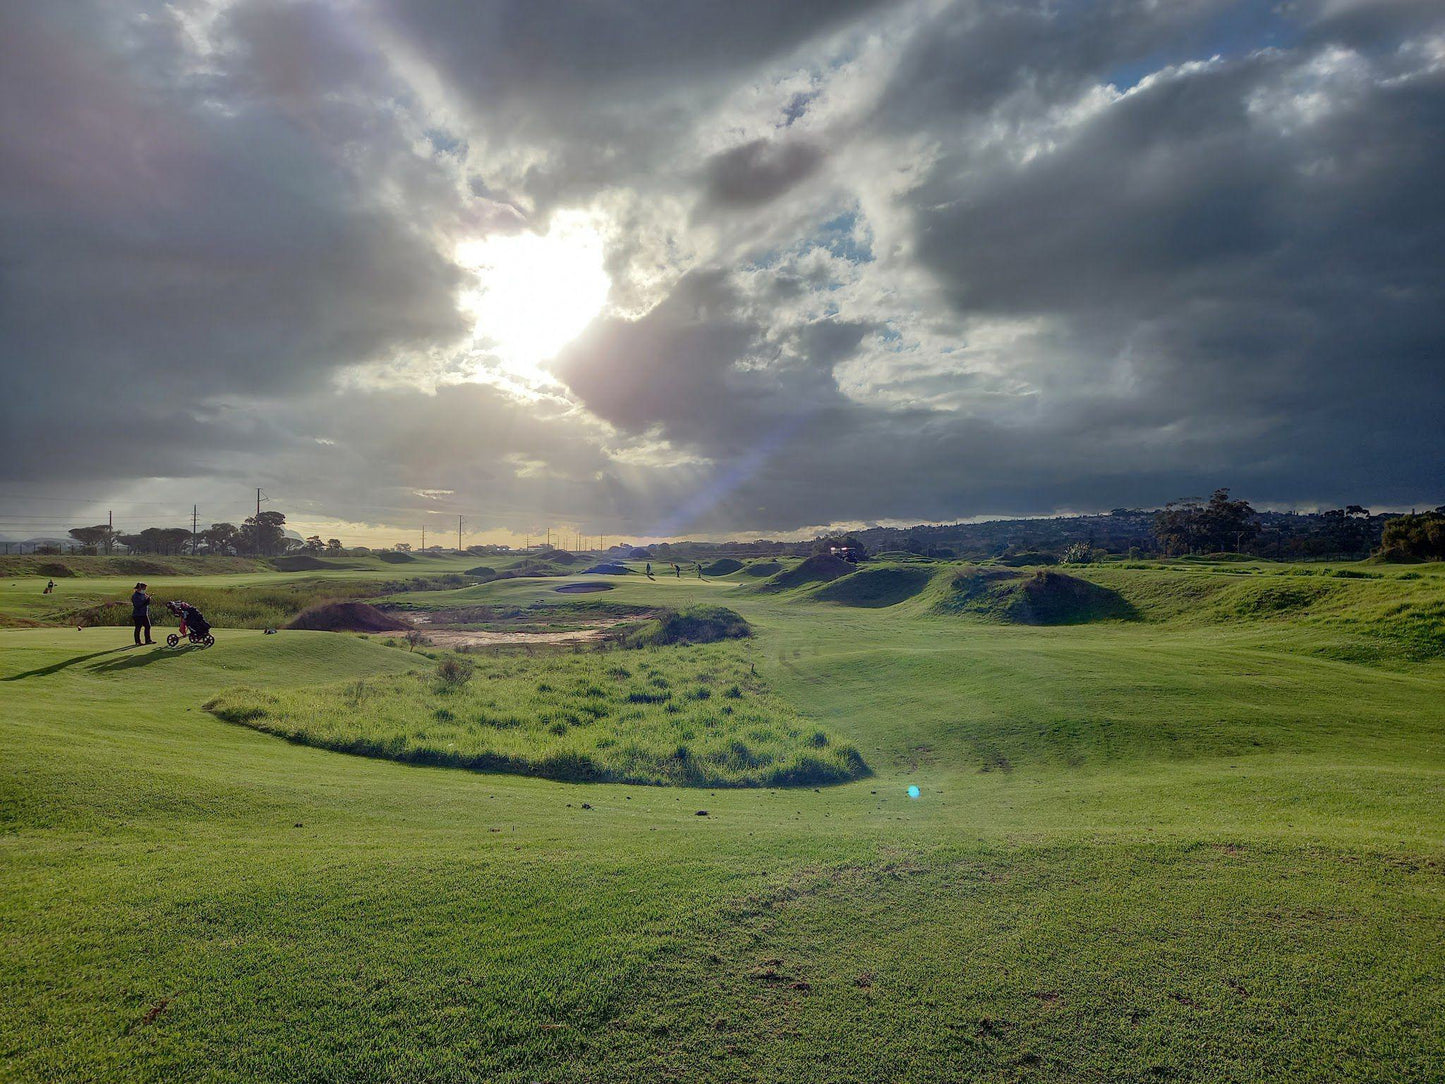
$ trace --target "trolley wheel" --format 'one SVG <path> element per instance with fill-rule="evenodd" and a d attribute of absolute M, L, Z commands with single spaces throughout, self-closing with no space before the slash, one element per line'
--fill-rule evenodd
<path fill-rule="evenodd" d="M 203 637 L 201 642 L 206 647 L 214 646 L 213 645 L 215 641 L 213 635 L 208 634 Z"/>
<path fill-rule="evenodd" d="M 175 633 L 172 633 L 166 636 L 166 643 L 168 647 L 176 647 L 179 643 L 179 635 Z"/>

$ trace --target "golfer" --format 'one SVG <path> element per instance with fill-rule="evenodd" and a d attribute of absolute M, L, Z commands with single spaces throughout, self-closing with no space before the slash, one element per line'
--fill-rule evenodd
<path fill-rule="evenodd" d="M 136 646 L 155 644 L 151 634 L 151 625 L 149 615 L 149 607 L 151 598 L 146 591 L 147 585 L 143 582 L 138 582 L 131 597 L 133 610 L 134 640 Z M 145 638 L 142 642 L 142 630 L 144 630 Z"/>

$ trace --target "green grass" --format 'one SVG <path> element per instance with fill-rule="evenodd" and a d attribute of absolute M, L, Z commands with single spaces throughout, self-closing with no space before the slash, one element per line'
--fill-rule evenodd
<path fill-rule="evenodd" d="M 878 566 L 864 566 L 860 570 L 824 585 L 813 593 L 814 599 L 861 607 L 889 607 L 904 601 L 922 592 L 933 579 L 932 569 L 917 567 Z"/>
<path fill-rule="evenodd" d="M 834 742 L 825 731 L 804 721 L 752 671 L 747 655 L 735 645 L 718 644 L 681 650 L 664 649 L 445 659 L 452 681 L 432 671 L 276 692 L 247 687 L 222 693 L 205 707 L 220 718 L 310 745 L 356 754 L 481 771 L 509 772 L 567 781 L 729 787 L 826 785 L 868 774 L 856 749 Z"/>
<path fill-rule="evenodd" d="M 608 604 L 657 610 L 722 604 L 744 615 L 754 638 L 702 647 L 485 658 L 457 699 L 484 695 L 486 667 L 516 668 L 496 683 L 536 691 L 537 667 L 669 659 L 674 696 L 688 659 L 748 651 L 770 699 L 862 755 L 874 775 L 839 787 L 756 789 L 579 784 L 340 754 L 220 721 L 203 707 L 223 690 L 249 686 L 289 702 L 362 685 L 417 689 L 416 704 L 439 703 L 431 659 L 354 636 L 225 630 L 212 650 L 134 651 L 126 629 L 40 628 L 0 633 L 0 1078 L 19 1081 L 929 1081 L 1429 1081 L 1445 1079 L 1445 713 L 1445 659 L 1434 648 L 1445 568 L 1146 562 L 1070 570 L 1126 600 L 1135 619 L 1030 627 L 984 612 L 936 613 L 958 566 L 941 564 L 926 589 L 886 608 L 851 607 L 716 581 L 620 578 Z M 404 594 L 406 601 L 528 611 L 568 577 Z M 206 585 L 234 589 L 289 582 L 287 575 L 231 573 Z M 9 595 L 0 583 L 0 613 L 30 621 L 30 588 Z"/>

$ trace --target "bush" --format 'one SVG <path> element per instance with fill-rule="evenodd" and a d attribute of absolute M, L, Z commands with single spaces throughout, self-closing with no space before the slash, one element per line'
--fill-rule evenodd
<path fill-rule="evenodd" d="M 437 676 L 446 687 L 457 687 L 466 684 L 472 677 L 475 665 L 472 660 L 455 655 L 449 655 L 442 659 L 437 668 Z"/>
<path fill-rule="evenodd" d="M 746 638 L 752 635 L 751 626 L 739 613 L 721 606 L 698 605 L 679 611 L 665 610 L 654 619 L 625 637 L 626 646 L 633 648 L 674 644 L 702 644 L 728 639 Z"/>

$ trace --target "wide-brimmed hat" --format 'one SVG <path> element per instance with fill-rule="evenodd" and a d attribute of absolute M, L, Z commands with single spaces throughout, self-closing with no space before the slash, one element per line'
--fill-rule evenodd
<path fill-rule="evenodd" d="M 138 590 L 147 588 L 147 584 L 143 582 L 138 582 L 134 587 Z"/>

